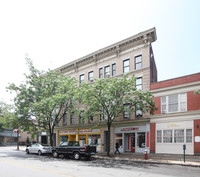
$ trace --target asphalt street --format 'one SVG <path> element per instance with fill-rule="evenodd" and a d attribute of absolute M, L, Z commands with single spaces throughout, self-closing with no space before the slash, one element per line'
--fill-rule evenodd
<path fill-rule="evenodd" d="M 99 159 L 93 158 L 89 161 L 82 160 L 78 161 L 72 159 L 60 158 L 54 158 L 50 156 L 40 156 L 33 154 L 28 155 L 22 151 L 17 151 L 12 148 L 6 147 L 0 147 L 0 177 L 37 177 L 86 177 L 108 177 L 112 176 L 117 177 L 165 177 L 170 176 L 195 177 L 200 175 L 200 168 L 192 167 L 187 167 L 176 165 L 151 164 L 141 163 L 126 160 L 106 159 Z"/>

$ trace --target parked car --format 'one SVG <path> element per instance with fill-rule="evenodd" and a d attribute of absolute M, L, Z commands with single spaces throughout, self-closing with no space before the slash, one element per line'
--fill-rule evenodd
<path fill-rule="evenodd" d="M 70 156 L 74 158 L 75 160 L 79 160 L 81 157 L 85 157 L 85 159 L 90 159 L 91 155 L 94 155 L 96 152 L 96 146 L 88 146 L 90 145 L 81 146 L 80 147 L 79 142 L 75 141 L 67 141 L 69 142 L 64 142 L 58 146 L 52 148 L 52 153 L 53 157 L 57 158 L 59 155 Z"/>
<path fill-rule="evenodd" d="M 51 154 L 52 153 L 51 148 L 51 146 L 47 145 L 42 145 L 38 143 L 34 143 L 36 144 L 33 144 L 29 146 L 26 147 L 26 152 L 27 154 L 32 153 L 39 154 L 37 155 L 47 154 Z"/>

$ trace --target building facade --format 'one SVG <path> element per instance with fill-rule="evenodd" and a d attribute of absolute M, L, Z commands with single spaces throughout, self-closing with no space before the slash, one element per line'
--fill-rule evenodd
<path fill-rule="evenodd" d="M 194 74 L 173 79 L 168 80 L 154 83 L 151 84 L 151 91 L 155 97 L 154 98 L 155 104 L 158 109 L 155 114 L 151 116 L 150 125 L 150 151 L 153 153 L 158 153 L 183 154 L 183 145 L 186 144 L 186 154 L 200 154 L 200 94 L 195 94 L 195 91 L 200 90 L 200 73 L 196 73 L 198 74 Z"/>
<path fill-rule="evenodd" d="M 150 90 L 150 84 L 157 81 L 157 71 L 152 48 L 151 43 L 157 40 L 155 28 L 152 28 L 104 48 L 99 50 L 79 59 L 58 68 L 57 70 L 67 76 L 75 77 L 79 83 L 86 82 L 92 82 L 94 78 L 98 79 L 105 78 L 122 77 L 124 74 L 129 73 L 136 76 L 137 80 L 136 82 L 137 88 L 146 91 Z M 129 151 L 130 152 L 142 152 L 146 149 L 150 150 L 150 121 L 148 113 L 139 117 L 136 112 L 129 114 L 124 114 L 118 117 L 113 123 L 111 129 L 111 140 L 110 144 L 111 150 L 113 153 L 116 141 L 120 144 L 120 151 L 123 152 Z M 100 117 L 94 117 L 92 121 L 80 123 L 80 117 L 73 113 L 67 113 L 64 117 L 62 122 L 55 128 L 56 140 L 56 144 L 59 144 L 64 141 L 73 140 L 79 141 L 80 145 L 87 144 L 97 145 L 97 150 L 102 152 L 106 151 L 107 139 L 107 128 L 106 124 L 102 122 L 94 128 L 93 127 L 100 121 Z"/>

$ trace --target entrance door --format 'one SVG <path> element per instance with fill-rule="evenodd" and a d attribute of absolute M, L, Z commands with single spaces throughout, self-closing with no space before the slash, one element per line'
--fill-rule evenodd
<path fill-rule="evenodd" d="M 47 144 L 47 136 L 41 136 L 41 144 Z"/>
<path fill-rule="evenodd" d="M 131 152 L 135 152 L 135 133 L 130 137 L 131 139 Z"/>
<path fill-rule="evenodd" d="M 80 146 L 84 146 L 86 143 L 86 136 L 80 136 Z"/>

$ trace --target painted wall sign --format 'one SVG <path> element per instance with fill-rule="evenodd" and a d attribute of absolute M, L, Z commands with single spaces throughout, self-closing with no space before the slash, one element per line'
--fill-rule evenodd
<path fill-rule="evenodd" d="M 122 130 L 120 131 L 134 131 L 139 129 L 139 127 L 125 127 L 120 129 Z"/>
<path fill-rule="evenodd" d="M 67 134 L 77 134 L 77 131 L 75 130 L 63 130 L 65 131 L 60 131 L 59 135 L 60 133 L 60 135 Z"/>
<path fill-rule="evenodd" d="M 79 134 L 86 134 L 91 133 L 89 134 L 94 133 L 100 133 L 100 129 L 86 129 L 84 130 L 79 130 Z"/>

